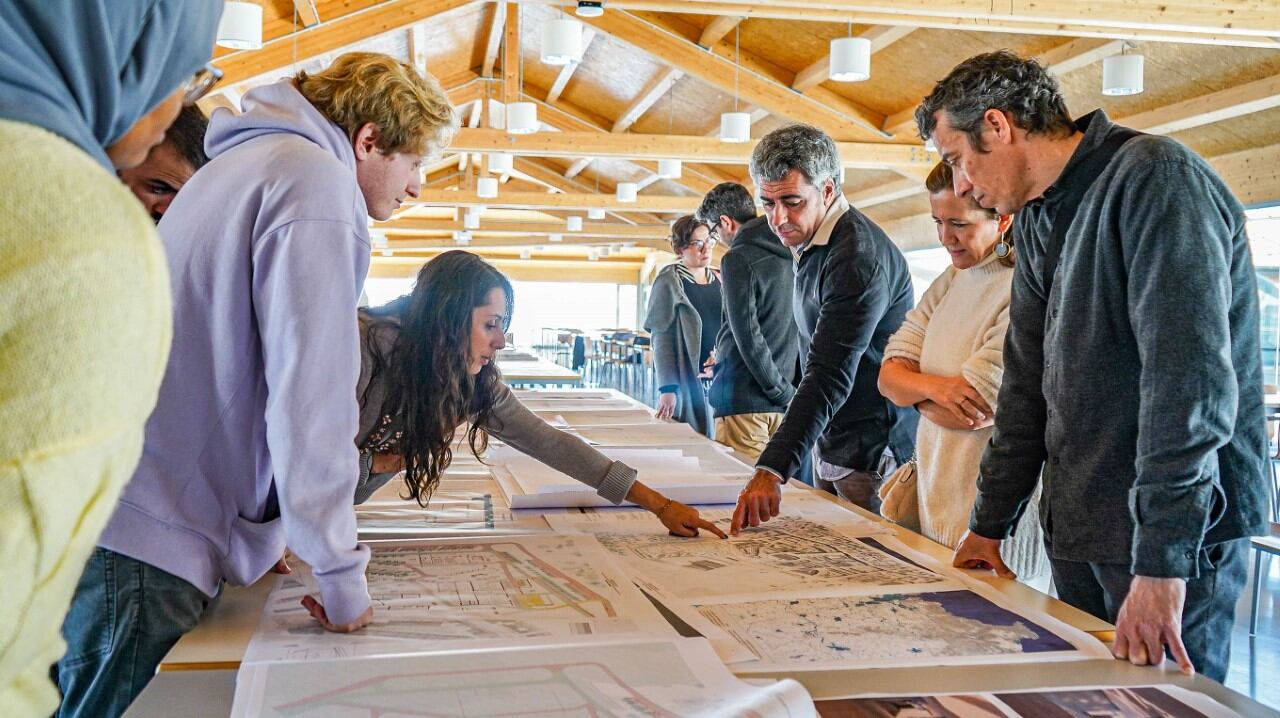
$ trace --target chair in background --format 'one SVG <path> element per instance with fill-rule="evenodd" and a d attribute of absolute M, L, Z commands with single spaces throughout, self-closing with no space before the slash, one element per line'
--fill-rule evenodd
<path fill-rule="evenodd" d="M 1251 538 L 1251 549 L 1254 553 L 1253 579 L 1254 583 L 1251 604 L 1249 636 L 1255 636 L 1257 632 L 1259 602 L 1263 586 L 1270 571 L 1270 557 L 1280 555 L 1280 523 L 1272 522 L 1269 536 Z M 1264 555 L 1267 560 L 1267 572 L 1262 571 Z"/>

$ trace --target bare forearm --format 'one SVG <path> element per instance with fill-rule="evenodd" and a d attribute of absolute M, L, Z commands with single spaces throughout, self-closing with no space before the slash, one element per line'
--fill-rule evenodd
<path fill-rule="evenodd" d="M 946 429 L 968 431 L 991 427 L 994 423 L 994 416 L 989 416 L 984 420 L 974 421 L 971 425 L 961 421 L 956 415 L 930 400 L 926 400 L 914 405 L 920 414 L 931 422 Z"/>
<path fill-rule="evenodd" d="M 879 376 L 878 387 L 881 394 L 900 407 L 909 407 L 932 398 L 933 377 L 920 372 L 905 361 L 895 358 L 883 363 Z"/>
<path fill-rule="evenodd" d="M 626 500 L 655 514 L 660 511 L 668 499 L 662 494 L 648 487 L 640 481 L 635 481 L 627 495 Z"/>

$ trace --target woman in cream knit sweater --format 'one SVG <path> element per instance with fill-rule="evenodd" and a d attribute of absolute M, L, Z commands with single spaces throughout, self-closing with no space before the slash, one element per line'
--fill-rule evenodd
<path fill-rule="evenodd" d="M 954 548 L 965 531 L 976 494 L 976 482 L 982 453 L 992 434 L 997 397 L 1003 374 L 1002 350 L 1007 324 L 1013 268 L 1012 244 L 1004 237 L 1013 219 L 982 208 L 972 198 L 955 195 L 950 167 L 940 163 L 925 180 L 939 239 L 950 254 L 952 265 L 934 282 L 889 341 L 879 381 L 880 391 L 898 406 L 916 406 L 921 415 L 917 437 L 917 483 L 920 531 L 927 537 Z M 1005 562 L 1024 582 L 1049 573 L 1034 498 L 1014 535 L 1002 545 Z"/>

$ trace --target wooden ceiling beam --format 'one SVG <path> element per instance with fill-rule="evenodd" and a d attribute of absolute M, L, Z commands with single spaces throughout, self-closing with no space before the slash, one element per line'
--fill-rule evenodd
<path fill-rule="evenodd" d="M 499 130 L 463 128 L 459 131 L 451 145 L 451 150 L 479 152 L 502 151 L 530 156 L 575 157 L 583 156 L 620 158 L 629 160 L 695 157 L 706 163 L 746 165 L 758 141 L 743 143 L 725 143 L 712 138 L 695 136 L 592 133 L 588 132 L 546 132 L 527 135 L 511 135 Z M 836 142 L 843 166 L 860 169 L 892 169 L 896 167 L 932 167 L 937 161 L 937 155 L 918 145 L 856 142 Z"/>
<path fill-rule="evenodd" d="M 728 15 L 721 15 L 716 17 L 708 24 L 699 37 L 698 44 L 706 48 L 713 47 L 738 26 L 744 17 Z"/>
<path fill-rule="evenodd" d="M 419 198 L 406 200 L 406 205 L 445 207 L 479 206 L 498 208 L 567 210 L 586 210 L 596 208 L 614 212 L 676 213 L 687 214 L 695 210 L 701 201 L 701 197 L 687 197 L 648 195 L 640 195 L 635 202 L 619 202 L 614 196 L 591 193 L 576 193 L 504 192 L 493 198 L 480 198 L 472 191 L 428 190 L 424 189 Z"/>
<path fill-rule="evenodd" d="M 555 104 L 579 66 L 581 62 L 572 62 L 562 67 L 547 94 L 546 103 Z M 596 36 L 595 31 L 589 28 L 583 28 L 582 39 L 582 49 L 584 58 L 587 50 Z"/>
<path fill-rule="evenodd" d="M 879 136 L 882 117 L 871 113 L 848 100 L 821 88 L 826 94 L 802 95 L 752 67 L 752 59 L 743 54 L 740 67 L 734 63 L 734 48 L 720 43 L 710 52 L 676 33 L 628 13 L 611 10 L 600 17 L 583 19 L 596 29 L 704 82 L 724 92 L 735 93 L 744 101 L 763 107 L 775 114 L 816 125 L 838 140 Z"/>
<path fill-rule="evenodd" d="M 1080 38 L 1057 46 L 1036 56 L 1036 60 L 1049 71 L 1061 76 L 1120 52 L 1124 44 L 1122 41 L 1093 38 Z M 887 132 L 897 136 L 909 134 L 914 135 L 916 128 L 914 117 L 916 103 L 886 117 L 883 128 Z"/>
<path fill-rule="evenodd" d="M 881 185 L 852 193 L 846 193 L 846 197 L 851 205 L 859 209 L 863 209 L 873 206 L 890 202 L 920 193 L 925 189 L 922 181 L 912 178 L 904 178 Z"/>
<path fill-rule="evenodd" d="M 596 187 L 576 180 L 563 177 L 559 171 L 544 159 L 517 157 L 514 162 L 514 167 L 544 185 L 565 193 L 588 193 L 596 191 Z M 658 216 L 639 213 L 630 213 L 625 215 L 615 214 L 614 217 L 629 224 L 642 223 L 660 223 Z M 613 194 L 617 187 L 611 183 L 606 185 L 600 185 L 599 190 L 603 193 Z"/>
<path fill-rule="evenodd" d="M 327 20 L 320 24 L 267 41 L 261 49 L 241 51 L 220 56 L 216 63 L 223 72 L 223 83 L 229 85 L 286 68 L 296 61 L 301 61 L 354 44 L 365 38 L 404 28 L 427 19 L 470 5 L 474 0 L 389 0 L 369 8 Z"/>
<path fill-rule="evenodd" d="M 493 77 L 504 30 L 507 5 L 501 2 L 495 2 L 489 15 L 486 29 L 483 36 L 485 41 L 481 75 L 485 77 Z"/>
<path fill-rule="evenodd" d="M 582 232 L 567 232 L 564 223 L 491 220 L 481 215 L 480 229 L 472 231 L 473 235 L 517 240 L 522 237 L 538 236 L 543 237 L 555 234 L 562 235 L 566 240 L 573 239 L 609 240 L 614 242 L 645 239 L 666 239 L 670 231 L 665 223 L 638 225 L 615 224 L 596 222 L 584 222 Z M 377 224 L 376 228 L 382 230 L 391 235 L 408 237 L 417 234 L 437 234 L 464 230 L 463 222 L 447 219 L 400 218 Z"/>
<path fill-rule="evenodd" d="M 428 64 L 426 26 L 421 22 L 408 27 L 407 36 L 407 46 L 408 56 L 413 67 L 420 73 L 425 74 L 429 73 Z"/>
<path fill-rule="evenodd" d="M 518 101 L 522 91 L 522 80 L 520 72 L 521 36 L 520 20 L 521 16 L 518 3 L 507 3 L 505 18 L 502 51 L 502 93 L 501 100 L 507 104 Z"/>
<path fill-rule="evenodd" d="M 625 132 L 666 93 L 684 74 L 681 70 L 674 68 L 666 68 L 650 81 L 631 104 L 623 112 L 613 124 L 610 130 L 613 134 Z"/>
<path fill-rule="evenodd" d="M 1099 0 L 1087 3 L 1064 0 L 1015 3 L 1008 12 L 986 0 L 917 0 L 909 5 L 891 0 L 609 0 L 609 10 L 741 16 L 815 22 L 856 22 L 861 24 L 905 26 L 984 32 L 1104 38 L 1270 48 L 1276 49 L 1280 26 L 1272 2 L 1168 2 L 1164 0 Z M 535 0 L 547 4 L 559 4 L 560 0 Z"/>
<path fill-rule="evenodd" d="M 1280 75 L 1273 75 L 1262 79 L 1182 101 L 1118 119 L 1120 124 L 1154 134 L 1169 134 L 1266 110 L 1280 106 Z"/>
<path fill-rule="evenodd" d="M 321 20 L 315 4 L 314 0 L 293 0 L 294 13 L 298 21 L 305 27 L 311 27 L 319 24 Z"/>
<path fill-rule="evenodd" d="M 870 40 L 872 55 L 918 29 L 910 26 L 873 26 L 856 36 Z M 829 52 L 796 74 L 795 78 L 791 84 L 792 89 L 803 92 L 828 80 L 830 60 Z"/>

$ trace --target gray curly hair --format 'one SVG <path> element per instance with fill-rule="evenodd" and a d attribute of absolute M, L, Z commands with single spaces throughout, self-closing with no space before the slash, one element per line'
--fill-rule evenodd
<path fill-rule="evenodd" d="M 984 113 L 991 108 L 1006 112 L 1012 116 L 1014 125 L 1030 133 L 1041 133 L 1051 136 L 1071 135 L 1074 125 L 1055 78 L 1034 59 L 1022 58 L 1007 49 L 971 57 L 958 65 L 924 98 L 914 114 L 920 138 L 928 141 L 937 127 L 936 112 L 945 111 L 951 127 L 966 134 L 972 147 L 979 151 L 985 151 L 982 135 Z"/>
<path fill-rule="evenodd" d="M 773 130 L 761 139 L 752 154 L 749 169 L 753 182 L 758 186 L 764 182 L 779 182 L 792 170 L 799 170 L 812 186 L 821 189 L 826 179 L 831 179 L 836 190 L 840 190 L 840 158 L 834 140 L 820 129 L 806 124 L 792 124 Z"/>

